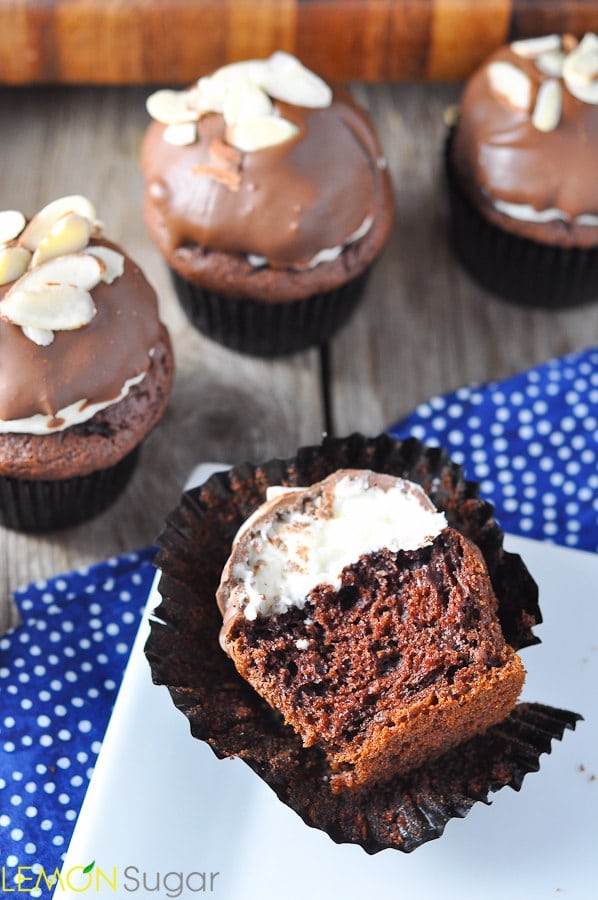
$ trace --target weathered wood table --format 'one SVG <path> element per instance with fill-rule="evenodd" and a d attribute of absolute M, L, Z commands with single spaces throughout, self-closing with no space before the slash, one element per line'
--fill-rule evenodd
<path fill-rule="evenodd" d="M 164 264 L 147 237 L 140 212 L 142 184 L 138 166 L 139 143 L 148 121 L 144 106 L 146 88 L 0 88 L 0 126 L 3 137 L 0 159 L 0 207 L 17 207 L 30 214 L 55 197 L 69 193 L 84 193 L 93 200 L 111 238 L 122 244 L 141 265 L 158 292 L 163 318 L 171 330 L 176 353 L 177 375 L 173 396 L 164 420 L 145 445 L 139 467 L 124 495 L 104 515 L 75 529 L 34 538 L 0 529 L 0 634 L 11 621 L 10 594 L 19 585 L 153 542 L 166 513 L 176 502 L 188 471 L 201 460 L 258 460 L 293 453 L 299 445 L 319 441 L 323 431 L 378 433 L 429 397 L 468 382 L 499 379 L 554 356 L 595 343 L 598 332 L 598 303 L 567 313 L 531 312 L 498 301 L 474 284 L 453 259 L 446 235 L 446 204 L 442 173 L 443 111 L 459 97 L 458 85 L 355 85 L 355 95 L 372 111 L 396 186 L 396 223 L 390 243 L 369 284 L 365 301 L 343 332 L 322 352 L 316 350 L 273 362 L 238 356 L 206 340 L 188 324 L 175 299 Z"/>

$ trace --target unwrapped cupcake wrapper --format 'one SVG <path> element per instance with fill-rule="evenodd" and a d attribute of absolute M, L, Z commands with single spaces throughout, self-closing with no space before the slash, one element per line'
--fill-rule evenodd
<path fill-rule="evenodd" d="M 58 530 L 77 525 L 96 516 L 113 503 L 129 481 L 137 461 L 139 448 L 137 447 L 115 465 L 83 476 L 57 480 L 31 480 L 0 476 L 0 524 L 14 530 L 32 533 Z"/>
<path fill-rule="evenodd" d="M 540 754 L 549 752 L 552 738 L 561 738 L 565 728 L 574 728 L 578 715 L 535 704 L 520 704 L 504 722 L 411 774 L 356 793 L 333 794 L 329 787 L 330 770 L 324 754 L 316 748 L 305 749 L 295 731 L 245 682 L 218 644 L 222 619 L 214 596 L 237 529 L 264 499 L 270 484 L 310 485 L 339 468 L 365 468 L 406 477 L 421 484 L 452 525 L 478 543 L 486 559 L 500 604 L 500 618 L 506 638 L 516 648 L 537 642 L 530 627 L 540 621 L 536 586 L 519 557 L 502 550 L 502 533 L 492 518 L 492 507 L 478 497 L 478 486 L 462 478 L 462 471 L 438 448 L 427 448 L 415 439 L 398 441 L 385 435 L 370 440 L 355 434 L 348 439 L 326 439 L 321 446 L 303 448 L 293 460 L 275 460 L 262 466 L 241 465 L 212 477 L 202 487 L 186 492 L 169 518 L 161 536 L 157 563 L 163 572 L 159 587 L 162 596 L 146 647 L 155 683 L 167 685 L 175 705 L 189 718 L 193 736 L 207 742 L 218 757 L 236 756 L 244 760 L 308 825 L 324 830 L 334 841 L 358 843 L 370 854 L 389 847 L 407 852 L 440 835 L 451 818 L 464 816 L 473 804 L 507 784 L 518 790 L 526 773 L 538 770 Z"/>
<path fill-rule="evenodd" d="M 531 308 L 562 309 L 582 305 L 598 298 L 598 248 L 565 248 L 541 243 L 506 232 L 486 219 L 473 204 L 461 187 L 452 169 L 450 156 L 451 138 L 450 134 L 445 146 L 445 164 L 449 195 L 451 240 L 456 254 L 463 266 L 482 286 L 503 299 Z"/>
<path fill-rule="evenodd" d="M 332 291 L 312 295 L 305 299 L 288 302 L 260 302 L 247 299 L 234 299 L 222 294 L 208 291 L 184 279 L 175 271 L 171 269 L 175 289 L 182 307 L 191 323 L 207 337 L 235 351 L 261 357 L 273 357 L 291 354 L 325 343 L 348 321 L 362 295 L 369 273 L 369 269 Z"/>

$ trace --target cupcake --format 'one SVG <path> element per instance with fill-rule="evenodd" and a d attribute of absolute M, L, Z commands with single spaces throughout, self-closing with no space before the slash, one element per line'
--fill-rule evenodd
<path fill-rule="evenodd" d="M 541 620 L 535 585 L 519 556 L 506 553 L 490 507 L 440 449 L 427 448 L 414 439 L 399 442 L 385 435 L 370 439 L 355 435 L 300 450 L 296 457 L 259 466 L 242 465 L 212 477 L 203 486 L 185 493 L 159 539 L 162 597 L 146 648 L 155 683 L 167 685 L 174 703 L 189 719 L 193 736 L 207 742 L 218 757 L 239 756 L 309 825 L 324 830 L 334 841 L 355 843 L 372 853 L 389 847 L 407 852 L 440 835 L 450 818 L 463 817 L 474 804 L 507 784 L 518 790 L 526 773 L 539 769 L 539 757 L 579 719 L 576 714 L 539 704 L 514 704 L 524 674 L 515 651 L 536 642 L 532 627 Z M 330 522 L 332 541 L 321 541 L 331 495 L 355 514 Z M 429 631 L 412 642 L 402 640 L 410 629 L 425 630 Z M 395 499 L 410 514 L 397 525 Z M 305 564 L 309 558 L 317 570 L 318 590 Z M 393 634 L 402 616 L 404 636 Z M 364 545 L 371 551 L 352 561 Z M 319 577 L 335 568 L 334 577 Z"/>
<path fill-rule="evenodd" d="M 505 640 L 498 621 L 496 599 L 480 550 L 446 522 L 419 485 L 401 478 L 358 469 L 344 469 L 305 489 L 280 489 L 240 528 L 216 595 L 224 619 L 220 640 L 239 672 L 300 736 L 304 747 L 320 747 L 329 765 L 331 791 L 354 790 L 407 773 L 504 720 L 514 707 L 525 678 L 521 661 Z"/>
<path fill-rule="evenodd" d="M 496 51 L 471 77 L 465 88 L 457 121 L 447 147 L 447 167 L 451 207 L 451 231 L 456 252 L 466 268 L 484 286 L 501 297 L 529 307 L 563 308 L 578 305 L 598 298 L 598 189 L 595 176 L 598 166 L 598 36 L 589 33 L 579 42 L 570 35 L 553 35 L 515 42 Z"/>
<path fill-rule="evenodd" d="M 269 58 L 227 65 L 182 92 L 161 90 L 149 97 L 146 108 L 154 119 L 143 142 L 141 165 L 145 179 L 144 212 L 149 232 L 171 268 L 178 296 L 192 323 L 207 336 L 237 351 L 266 356 L 286 354 L 325 342 L 347 320 L 357 302 L 371 266 L 388 238 L 394 210 L 389 174 L 370 121 L 345 90 L 331 87 L 291 56 L 280 51 Z"/>
<path fill-rule="evenodd" d="M 74 525 L 100 513 L 117 497 L 133 471 L 139 445 L 162 416 L 172 384 L 173 360 L 169 337 L 158 316 L 156 295 L 138 267 L 115 245 L 104 239 L 91 202 L 76 194 L 53 201 L 28 221 L 17 209 L 0 212 L 0 522 L 7 527 L 28 531 L 45 531 Z"/>

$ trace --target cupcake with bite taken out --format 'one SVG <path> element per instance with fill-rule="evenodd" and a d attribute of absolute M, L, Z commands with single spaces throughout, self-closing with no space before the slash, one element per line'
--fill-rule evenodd
<path fill-rule="evenodd" d="M 144 216 L 151 235 L 170 266 L 178 296 L 191 321 L 208 336 L 235 350 L 268 357 L 288 353 L 325 342 L 348 318 L 360 297 L 369 269 L 388 238 L 393 216 L 393 196 L 388 172 L 370 120 L 345 91 L 330 86 L 288 54 L 279 52 L 264 60 L 253 60 L 225 66 L 183 91 L 158 91 L 147 100 L 148 111 L 154 120 L 144 139 L 141 164 L 145 180 Z"/>
<path fill-rule="evenodd" d="M 458 255 L 470 273 L 488 289 L 504 298 L 528 307 L 569 308 L 598 298 L 598 189 L 595 174 L 598 169 L 598 36 L 589 33 L 580 41 L 570 35 L 550 35 L 511 43 L 495 52 L 470 78 L 464 92 L 457 121 L 447 149 L 447 168 L 451 205 L 453 242 Z"/>
<path fill-rule="evenodd" d="M 502 534 L 486 501 L 439 448 L 426 448 L 416 440 L 397 441 L 386 435 L 370 438 L 355 434 L 347 438 L 326 438 L 320 446 L 303 447 L 292 458 L 238 466 L 185 493 L 159 538 L 160 602 L 146 647 L 154 683 L 167 685 L 174 704 L 188 717 L 193 737 L 206 741 L 219 758 L 240 758 L 310 825 L 323 830 L 335 841 L 357 843 L 372 853 L 389 847 L 407 852 L 442 834 L 447 822 L 504 785 L 519 789 L 526 772 L 537 771 L 541 754 L 580 718 L 576 714 L 535 703 L 515 703 L 525 675 L 517 651 L 537 642 L 532 629 L 541 621 L 537 588 L 520 558 L 502 549 Z"/>
<path fill-rule="evenodd" d="M 85 197 L 74 195 L 52 201 L 28 222 L 19 210 L 0 211 L 0 523 L 24 531 L 46 531 L 78 524 L 105 509 L 125 486 L 133 470 L 139 446 L 163 414 L 173 379 L 173 358 L 168 334 L 159 319 L 155 293 L 137 266 L 117 246 L 103 238 L 93 205 Z"/>

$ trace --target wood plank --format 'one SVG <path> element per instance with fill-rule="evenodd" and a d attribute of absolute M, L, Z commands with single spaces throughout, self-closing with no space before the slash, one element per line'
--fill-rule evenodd
<path fill-rule="evenodd" d="M 598 302 L 570 312 L 528 311 L 495 299 L 470 279 L 455 260 L 447 241 L 447 209 L 442 170 L 442 156 L 444 136 L 443 110 L 458 99 L 460 89 L 450 86 L 399 85 L 355 88 L 356 96 L 370 109 L 386 152 L 396 190 L 396 224 L 388 247 L 368 285 L 366 300 L 331 347 L 333 414 L 338 435 L 358 430 L 375 435 L 435 394 L 444 393 L 466 383 L 500 379 L 558 355 L 594 344 L 598 330 Z"/>
<path fill-rule="evenodd" d="M 43 537 L 29 537 L 0 529 L 0 634 L 9 614 L 7 598 L 16 586 L 153 542 L 166 514 L 175 504 L 188 471 L 201 460 L 258 460 L 292 454 L 300 444 L 319 442 L 324 425 L 319 378 L 319 357 L 315 350 L 288 359 L 271 362 L 242 357 L 216 345 L 199 335 L 187 322 L 175 298 L 164 263 L 147 236 L 140 214 L 142 183 L 138 167 L 139 142 L 148 121 L 143 102 L 148 91 L 137 89 L 45 89 L 35 91 L 0 89 L 0 126 L 5 136 L 0 164 L 1 208 L 17 207 L 30 215 L 52 198 L 68 193 L 86 193 L 94 202 L 109 234 L 137 260 L 157 290 L 163 318 L 171 332 L 176 352 L 177 374 L 173 396 L 165 418 L 144 445 L 140 466 L 122 498 L 101 517 L 76 529 Z"/>
<path fill-rule="evenodd" d="M 580 34 L 596 26 L 596 5 L 583 0 L 473 0 L 225 0 L 132 0 L 8 0 L 0 4 L 0 82 L 15 84 L 59 82 L 97 84 L 186 83 L 231 60 L 267 55 L 278 48 L 298 53 L 306 64 L 332 80 L 405 80 L 461 77 L 471 71 L 487 53 L 511 37 L 562 30 Z"/>

